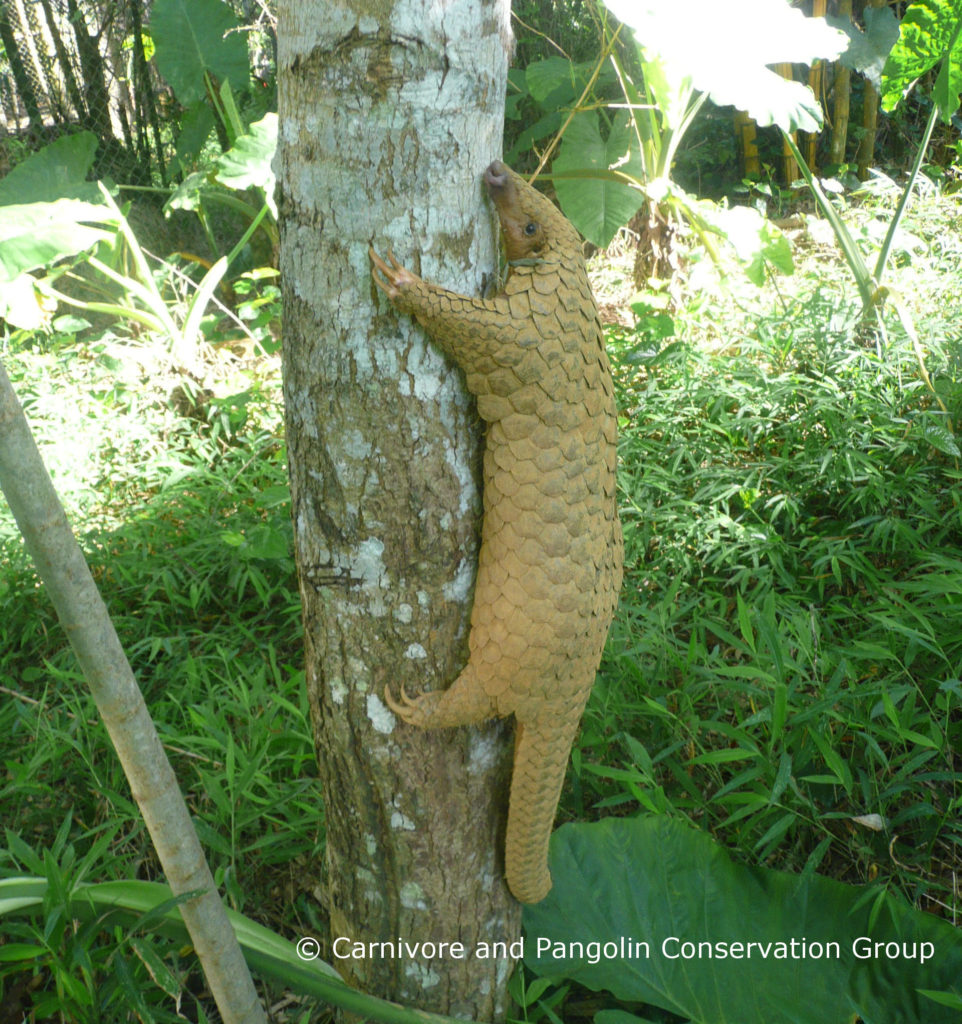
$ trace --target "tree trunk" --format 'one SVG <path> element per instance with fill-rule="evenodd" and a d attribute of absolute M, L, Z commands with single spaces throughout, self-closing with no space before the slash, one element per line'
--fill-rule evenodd
<path fill-rule="evenodd" d="M 3 45 L 19 95 L 27 114 L 31 131 L 38 134 L 43 130 L 43 120 L 37 95 L 24 63 L 5 0 L 0 0 L 0 41 Z"/>
<path fill-rule="evenodd" d="M 466 955 L 336 957 L 343 945 L 328 945 L 329 960 L 363 990 L 427 1009 L 491 1021 L 505 1018 L 509 957 L 478 955 L 478 943 L 510 943 L 519 936 L 520 910 L 503 883 L 504 811 L 510 771 L 510 729 L 503 722 L 476 729 L 425 731 L 400 724 L 382 700 L 386 685 L 413 693 L 446 687 L 464 664 L 477 549 L 479 424 L 459 372 L 430 345 L 417 325 L 376 300 L 368 266 L 367 246 L 391 247 L 407 265 L 450 288 L 478 294 L 495 269 L 495 221 L 482 198 L 481 172 L 500 152 L 509 40 L 507 0 L 443 6 L 408 0 L 361 5 L 327 0 L 281 0 L 278 14 L 279 196 L 285 312 L 284 382 L 295 541 L 305 625 L 306 676 L 323 787 L 331 941 L 462 942 Z"/>

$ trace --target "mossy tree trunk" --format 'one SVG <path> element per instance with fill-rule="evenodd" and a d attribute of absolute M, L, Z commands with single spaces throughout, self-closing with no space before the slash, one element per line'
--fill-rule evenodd
<path fill-rule="evenodd" d="M 477 294 L 496 269 L 496 222 L 482 195 L 481 172 L 500 151 L 509 41 L 508 0 L 446 5 L 390 0 L 363 5 L 325 0 L 281 0 L 278 21 L 279 144 L 277 162 L 284 292 L 284 385 L 295 541 L 306 636 L 306 677 L 323 788 L 331 940 L 461 942 L 467 955 L 336 958 L 330 944 L 327 958 L 363 990 L 426 1009 L 482 1020 L 504 1019 L 508 958 L 477 956 L 478 942 L 510 942 L 519 935 L 519 910 L 503 883 L 504 813 L 510 767 L 510 726 L 428 732 L 399 724 L 382 699 L 386 687 L 415 693 L 447 686 L 465 662 L 480 513 L 478 484 L 480 425 L 459 375 L 408 318 L 398 317 L 371 285 L 367 248 L 392 249 L 407 266 L 448 287 Z"/>

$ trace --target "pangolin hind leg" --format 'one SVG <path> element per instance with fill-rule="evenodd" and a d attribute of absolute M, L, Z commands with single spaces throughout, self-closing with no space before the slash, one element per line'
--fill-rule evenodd
<path fill-rule="evenodd" d="M 408 724 L 426 728 L 446 728 L 467 725 L 477 725 L 497 716 L 496 704 L 484 690 L 473 663 L 469 663 L 449 687 L 442 691 L 434 691 L 410 698 L 402 687 L 400 700 L 395 699 L 388 687 L 385 691 L 385 701 L 393 712 Z"/>
<path fill-rule="evenodd" d="M 512 893 L 522 903 L 536 903 L 546 896 L 552 884 L 547 866 L 548 846 L 571 747 L 578 729 L 582 705 L 558 713 L 558 709 L 547 702 L 530 721 L 518 720 L 505 849 L 507 883 Z"/>

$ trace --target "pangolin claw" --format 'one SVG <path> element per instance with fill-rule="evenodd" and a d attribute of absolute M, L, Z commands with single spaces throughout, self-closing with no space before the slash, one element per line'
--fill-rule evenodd
<path fill-rule="evenodd" d="M 390 266 L 379 257 L 371 245 L 369 247 L 369 257 L 373 265 L 372 270 L 372 278 L 375 284 L 392 300 L 401 294 L 404 287 L 420 280 L 413 273 L 405 268 L 396 258 L 391 249 L 387 249 L 387 257 L 390 262 Z"/>
<path fill-rule="evenodd" d="M 413 698 L 408 695 L 402 683 L 400 690 L 400 702 L 394 697 L 389 687 L 385 689 L 385 702 L 390 709 L 405 722 L 412 724 L 418 704 L 422 698 L 418 697 Z"/>

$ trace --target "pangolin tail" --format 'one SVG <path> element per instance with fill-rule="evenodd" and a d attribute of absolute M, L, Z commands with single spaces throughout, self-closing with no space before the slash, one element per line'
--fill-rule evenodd
<path fill-rule="evenodd" d="M 578 727 L 581 707 L 559 718 L 546 716 L 549 706 L 534 720 L 517 724 L 505 851 L 507 884 L 515 898 L 524 903 L 537 903 L 546 896 L 552 884 L 547 862 L 549 841 L 571 747 Z"/>

